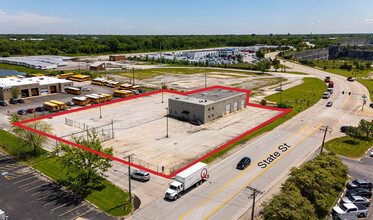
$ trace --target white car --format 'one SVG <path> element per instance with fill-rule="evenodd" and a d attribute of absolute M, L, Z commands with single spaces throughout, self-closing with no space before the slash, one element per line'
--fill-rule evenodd
<path fill-rule="evenodd" d="M 370 155 L 370 157 L 373 157 L 373 150 L 371 150 Z"/>

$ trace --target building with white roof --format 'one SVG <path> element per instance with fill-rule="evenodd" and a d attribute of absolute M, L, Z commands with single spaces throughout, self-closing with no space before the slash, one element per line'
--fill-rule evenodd
<path fill-rule="evenodd" d="M 1 57 L 0 59 L 0 63 L 10 64 L 13 65 L 24 66 L 29 68 L 45 70 L 52 69 L 54 69 L 60 66 L 66 66 L 67 64 L 66 60 L 72 59 L 70 57 L 62 56 L 58 56 L 44 55 L 42 56 L 36 56 L 14 57 Z"/>

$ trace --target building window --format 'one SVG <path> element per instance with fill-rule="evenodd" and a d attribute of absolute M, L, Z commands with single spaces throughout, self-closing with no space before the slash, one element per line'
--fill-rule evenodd
<path fill-rule="evenodd" d="M 195 118 L 196 118 L 195 114 L 194 117 Z"/>
<path fill-rule="evenodd" d="M 214 114 L 212 114 L 212 117 L 214 117 Z"/>
<path fill-rule="evenodd" d="M 212 107 L 212 110 L 214 110 L 214 107 Z"/>
<path fill-rule="evenodd" d="M 210 111 L 210 108 L 208 108 L 208 111 Z"/>
<path fill-rule="evenodd" d="M 210 115 L 208 115 L 208 118 L 210 118 Z"/>
<path fill-rule="evenodd" d="M 172 110 L 170 110 L 170 113 L 172 113 Z"/>
<path fill-rule="evenodd" d="M 177 111 L 175 111 L 175 114 L 177 114 Z"/>

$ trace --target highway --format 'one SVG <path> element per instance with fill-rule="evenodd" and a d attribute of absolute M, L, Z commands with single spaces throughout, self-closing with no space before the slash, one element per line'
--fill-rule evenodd
<path fill-rule="evenodd" d="M 363 118 L 357 114 L 362 109 L 362 100 L 361 96 L 365 94 L 369 104 L 369 93 L 367 89 L 357 82 L 348 82 L 344 77 L 296 64 L 286 62 L 293 70 L 306 73 L 323 80 L 326 76 L 330 76 L 335 85 L 334 92 L 328 100 L 322 99 L 312 107 L 302 112 L 270 132 L 263 135 L 254 141 L 250 142 L 243 148 L 210 168 L 210 179 L 200 186 L 191 190 L 176 201 L 166 201 L 161 197 L 150 204 L 137 210 L 130 219 L 238 219 L 252 204 L 251 194 L 253 192 L 245 187 L 249 186 L 263 192 L 257 199 L 261 197 L 288 173 L 290 168 L 302 163 L 307 158 L 319 150 L 321 144 L 323 132 L 319 129 L 323 126 L 328 126 L 333 129 L 326 139 L 330 139 L 342 135 L 338 129 L 343 125 L 356 125 Z M 244 156 L 249 156 L 252 161 L 252 165 L 243 171 L 235 169 L 237 162 Z M 333 101 L 333 106 L 329 108 L 325 106 L 328 101 Z M 273 57 L 276 53 L 266 54 Z M 342 96 L 342 91 L 346 92 Z M 348 92 L 353 92 L 349 96 Z"/>

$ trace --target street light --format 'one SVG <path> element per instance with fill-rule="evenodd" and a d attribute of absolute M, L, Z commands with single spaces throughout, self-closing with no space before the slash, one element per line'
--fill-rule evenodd
<path fill-rule="evenodd" d="M 102 118 L 102 114 L 101 107 L 100 105 L 100 120 Z"/>
<path fill-rule="evenodd" d="M 164 108 L 166 109 L 166 114 L 167 112 L 166 119 L 166 138 L 168 138 L 169 137 L 168 132 L 168 120 L 169 108 L 168 107 Z"/>
<path fill-rule="evenodd" d="M 129 197 L 128 202 L 130 203 L 132 202 L 131 193 L 131 174 L 130 176 L 131 172 L 130 165 L 131 160 L 131 156 L 133 156 L 136 154 L 132 154 L 128 155 L 128 163 L 129 161 L 128 168 L 128 172 L 129 188 Z"/>

